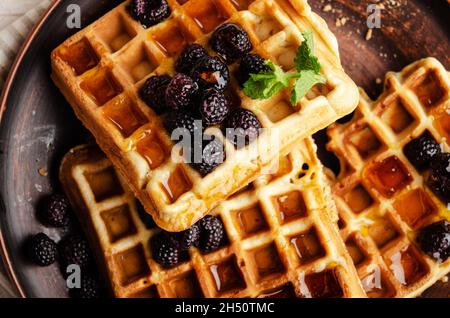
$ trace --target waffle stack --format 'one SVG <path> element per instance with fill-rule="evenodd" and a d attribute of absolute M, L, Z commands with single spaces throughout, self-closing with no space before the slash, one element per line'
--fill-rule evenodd
<path fill-rule="evenodd" d="M 52 53 L 52 78 L 71 105 L 82 122 L 94 135 L 98 144 L 113 163 L 137 197 L 159 226 L 170 231 L 178 231 L 188 228 L 217 204 L 253 180 L 281 154 L 287 154 L 294 144 L 352 111 L 357 104 L 358 92 L 354 83 L 341 69 L 336 39 L 322 19 L 312 12 L 305 0 L 196 0 L 182 1 L 168 0 L 172 13 L 168 19 L 146 30 L 130 17 L 126 8 L 129 2 L 125 2 L 66 41 Z M 173 65 L 182 49 L 189 43 L 196 42 L 205 45 L 214 29 L 225 21 L 236 22 L 248 32 L 255 52 L 288 70 L 293 69 L 295 52 L 303 40 L 302 31 L 313 30 L 316 46 L 316 53 L 322 66 L 322 73 L 328 81 L 325 85 L 317 85 L 293 108 L 289 103 L 289 90 L 284 91 L 265 101 L 247 99 L 233 79 L 228 92 L 244 107 L 253 111 L 266 130 L 255 142 L 237 151 L 218 129 L 213 130 L 225 144 L 228 160 L 204 178 L 188 165 L 169 160 L 174 145 L 162 124 L 163 117 L 157 115 L 139 98 L 138 91 L 151 75 L 174 74 Z M 273 144 L 271 132 L 276 132 L 277 145 Z M 231 65 L 229 70 L 232 75 L 235 66 Z"/>
<path fill-rule="evenodd" d="M 341 172 L 334 181 L 333 190 L 340 217 L 339 225 L 341 234 L 356 266 L 367 295 L 371 297 L 411 297 L 419 295 L 427 288 L 450 271 L 450 260 L 440 264 L 421 251 L 416 240 L 419 230 L 431 223 L 444 219 L 450 220 L 450 207 L 438 198 L 426 184 L 427 171 L 421 171 L 409 160 L 404 151 L 406 145 L 425 134 L 429 134 L 440 144 L 443 151 L 449 152 L 450 128 L 450 81 L 449 74 L 439 62 L 431 57 L 414 63 L 398 73 L 390 73 L 386 76 L 384 93 L 375 101 L 371 100 L 361 91 L 361 100 L 353 119 L 349 123 L 332 125 L 328 131 L 331 140 L 327 147 L 339 157 L 341 164 Z"/>
<path fill-rule="evenodd" d="M 336 223 L 337 213 L 330 190 L 316 155 L 316 147 L 310 138 L 297 145 L 291 153 L 280 160 L 280 165 L 268 175 L 259 178 L 244 189 L 219 205 L 212 213 L 223 220 L 227 239 L 218 250 L 205 255 L 193 247 L 189 251 L 189 260 L 169 269 L 163 268 L 153 260 L 149 246 L 149 239 L 160 231 L 145 212 L 140 211 L 137 201 L 123 179 L 115 171 L 111 162 L 94 146 L 80 146 L 72 150 L 65 156 L 60 171 L 60 178 L 78 216 L 97 251 L 102 267 L 106 270 L 113 294 L 118 297 L 362 297 L 364 294 L 351 260 L 339 235 Z"/>

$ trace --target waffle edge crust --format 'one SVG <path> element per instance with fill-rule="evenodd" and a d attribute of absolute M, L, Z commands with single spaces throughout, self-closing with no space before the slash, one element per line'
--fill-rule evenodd
<path fill-rule="evenodd" d="M 171 231 L 180 231 L 189 227 L 222 201 L 253 180 L 281 154 L 287 154 L 294 144 L 354 110 L 359 98 L 357 87 L 344 72 L 340 64 L 337 41 L 323 20 L 312 11 L 305 0 L 267 0 L 245 1 L 213 0 L 190 0 L 181 5 L 176 0 L 168 0 L 172 13 L 168 19 L 146 30 L 128 15 L 125 2 L 67 40 L 51 53 L 52 78 L 73 108 L 77 116 L 95 137 L 98 144 L 118 169 L 146 210 L 161 228 Z M 322 73 L 327 80 L 327 84 L 316 87 L 307 94 L 294 109 L 289 104 L 289 89 L 265 101 L 252 100 L 245 96 L 234 81 L 230 84 L 231 93 L 239 99 L 242 107 L 252 110 L 267 131 L 276 131 L 279 137 L 279 147 L 274 152 L 269 133 L 264 133 L 249 146 L 236 150 L 217 130 L 213 130 L 225 144 L 228 160 L 204 178 L 190 166 L 183 163 L 176 164 L 169 159 L 174 144 L 162 126 L 162 118 L 156 115 L 138 96 L 138 90 L 151 75 L 174 74 L 173 65 L 182 48 L 189 43 L 196 42 L 206 46 L 211 32 L 218 26 L 227 21 L 238 23 L 248 32 L 255 52 L 289 70 L 293 68 L 293 57 L 303 38 L 301 32 L 312 29 L 316 42 L 316 53 L 322 65 Z M 178 184 L 176 193 L 165 186 L 171 180 L 177 180 Z M 235 65 L 230 65 L 230 74 L 234 71 Z"/>

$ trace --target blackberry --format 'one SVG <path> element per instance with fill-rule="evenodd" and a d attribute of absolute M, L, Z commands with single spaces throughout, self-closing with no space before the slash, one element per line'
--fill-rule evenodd
<path fill-rule="evenodd" d="M 166 90 L 166 103 L 168 107 L 172 110 L 178 110 L 187 109 L 190 104 L 193 97 L 196 93 L 198 89 L 197 83 L 193 81 L 190 77 L 181 73 L 177 73 L 172 79 Z"/>
<path fill-rule="evenodd" d="M 404 148 L 404 153 L 408 159 L 419 171 L 423 171 L 424 169 L 428 168 L 433 157 L 441 152 L 440 146 L 428 131 L 419 137 L 409 142 Z"/>
<path fill-rule="evenodd" d="M 185 48 L 182 52 L 176 63 L 175 68 L 177 72 L 186 74 L 190 74 L 191 71 L 196 62 L 201 58 L 208 55 L 205 49 L 201 45 L 194 43 Z"/>
<path fill-rule="evenodd" d="M 225 133 L 227 137 L 237 148 L 241 148 L 249 144 L 257 138 L 259 134 L 262 127 L 259 121 L 253 112 L 242 108 L 238 108 L 229 115 L 226 122 Z"/>
<path fill-rule="evenodd" d="M 186 250 L 193 246 L 198 246 L 199 241 L 200 237 L 200 229 L 198 225 L 199 224 L 195 224 L 188 229 L 179 233 L 176 233 L 176 237 L 178 242 L 179 249 Z"/>
<path fill-rule="evenodd" d="M 44 200 L 44 205 L 40 214 L 43 222 L 51 226 L 58 227 L 63 227 L 68 225 L 70 221 L 71 211 L 70 204 L 68 200 L 64 195 L 60 194 L 54 194 Z"/>
<path fill-rule="evenodd" d="M 90 275 L 87 275 L 83 273 L 81 277 L 80 286 L 80 288 L 74 288 L 70 290 L 70 293 L 71 297 L 75 298 L 88 299 L 94 299 L 99 298 L 101 293 L 100 290 L 100 285 L 98 281 Z"/>
<path fill-rule="evenodd" d="M 271 68 L 264 63 L 266 62 L 260 55 L 254 54 L 249 54 L 242 59 L 238 69 L 235 74 L 237 80 L 239 84 L 243 87 L 244 83 L 250 78 L 250 74 L 258 74 L 272 71 Z"/>
<path fill-rule="evenodd" d="M 164 232 L 161 232 L 156 235 L 152 237 L 150 242 L 153 259 L 158 263 L 164 267 L 172 267 L 176 265 L 180 262 L 180 252 L 178 248 L 168 234 Z"/>
<path fill-rule="evenodd" d="M 221 164 L 225 161 L 226 157 L 224 146 L 220 140 L 214 136 L 205 135 L 203 139 L 202 144 L 201 151 L 202 149 L 201 157 L 201 161 L 194 156 L 191 161 L 191 166 L 196 170 L 203 176 L 204 176 L 210 173 Z M 199 148 L 194 149 L 200 149 Z"/>
<path fill-rule="evenodd" d="M 170 77 L 166 75 L 160 76 L 153 76 L 146 80 L 139 93 L 142 100 L 158 114 L 162 114 L 167 111 L 166 98 L 166 90 L 168 86 L 171 81 Z"/>
<path fill-rule="evenodd" d="M 201 120 L 196 118 L 191 112 L 187 111 L 181 111 L 177 112 L 173 112 L 168 115 L 165 122 L 166 129 L 169 131 L 169 134 L 172 134 L 175 129 L 186 129 L 188 133 L 192 136 L 196 134 L 201 132 L 203 128 L 202 127 Z"/>
<path fill-rule="evenodd" d="M 198 82 L 200 88 L 205 89 L 210 88 L 214 88 L 218 90 L 224 90 L 229 82 L 229 72 L 228 68 L 220 59 L 216 57 L 204 56 L 197 61 L 190 73 L 192 79 Z"/>
<path fill-rule="evenodd" d="M 212 88 L 205 91 L 202 96 L 200 100 L 199 107 L 200 113 L 204 122 L 207 127 L 211 126 L 221 124 L 225 119 L 228 114 L 229 110 L 228 102 L 226 98 L 222 92 Z"/>
<path fill-rule="evenodd" d="M 444 262 L 449 258 L 450 254 L 450 222 L 444 220 L 434 223 L 423 228 L 420 232 L 417 240 L 422 250 L 426 253 L 431 257 L 437 260 L 439 263 Z"/>
<path fill-rule="evenodd" d="M 443 200 L 447 203 L 450 203 L 450 153 L 441 153 L 435 156 L 434 156 L 431 162 L 431 171 L 430 175 L 428 179 L 428 184 L 432 191 Z"/>
<path fill-rule="evenodd" d="M 72 264 L 78 265 L 82 269 L 86 269 L 90 268 L 93 264 L 93 257 L 89 245 L 87 241 L 83 236 L 76 234 L 72 234 L 64 239 L 59 243 L 58 248 L 60 258 L 60 262 L 64 269 L 68 266 Z"/>
<path fill-rule="evenodd" d="M 127 8 L 129 13 L 135 20 L 139 21 L 144 28 L 150 27 L 161 22 L 171 15 L 171 10 L 166 0 L 133 0 Z"/>
<path fill-rule="evenodd" d="M 253 49 L 252 43 L 251 43 L 247 33 L 238 25 L 233 23 L 225 23 L 214 31 L 210 41 L 211 48 L 222 56 L 228 64 L 230 64 L 239 59 L 243 57 Z"/>
<path fill-rule="evenodd" d="M 34 236 L 26 243 L 26 247 L 28 256 L 33 263 L 43 267 L 48 266 L 54 263 L 56 259 L 57 253 L 57 247 L 56 243 L 45 234 L 43 233 L 39 233 Z"/>
<path fill-rule="evenodd" d="M 214 216 L 208 215 L 199 221 L 200 229 L 200 237 L 199 248 L 204 252 L 211 252 L 219 248 L 223 241 L 224 237 L 224 229 L 222 221 L 218 218 Z"/>

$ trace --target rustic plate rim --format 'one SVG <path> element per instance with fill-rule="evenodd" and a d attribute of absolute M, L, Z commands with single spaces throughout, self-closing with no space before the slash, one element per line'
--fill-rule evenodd
<path fill-rule="evenodd" d="M 6 110 L 8 100 L 11 90 L 12 85 L 16 77 L 19 68 L 29 48 L 44 24 L 49 18 L 52 13 L 57 9 L 62 0 L 53 0 L 53 1 L 39 19 L 24 41 L 13 63 L 3 87 L 0 100 L 0 127 L 3 123 L 2 120 Z M 26 294 L 18 278 L 11 259 L 4 237 L 2 228 L 0 225 L 0 253 L 8 274 L 11 278 L 12 282 L 20 297 L 26 298 Z"/>

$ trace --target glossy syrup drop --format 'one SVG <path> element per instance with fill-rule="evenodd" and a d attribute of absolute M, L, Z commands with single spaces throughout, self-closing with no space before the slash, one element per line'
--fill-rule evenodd
<path fill-rule="evenodd" d="M 376 189 L 385 197 L 390 198 L 397 192 L 406 187 L 412 180 L 411 174 L 397 156 L 391 156 L 381 161 L 373 163 L 364 174 Z"/>
<path fill-rule="evenodd" d="M 83 39 L 69 46 L 63 46 L 57 51 L 57 55 L 73 68 L 76 74 L 76 75 L 80 75 L 93 68 L 99 63 L 99 58 L 90 44 L 87 39 Z"/>

